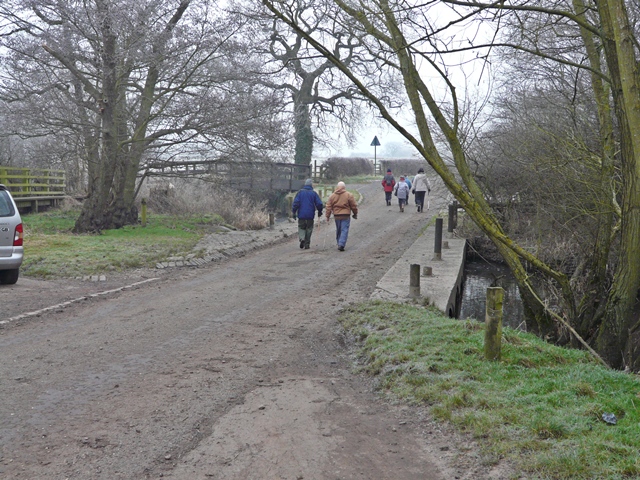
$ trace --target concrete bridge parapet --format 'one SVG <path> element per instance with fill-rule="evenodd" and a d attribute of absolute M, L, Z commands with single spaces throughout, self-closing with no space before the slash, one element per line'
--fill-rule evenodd
<path fill-rule="evenodd" d="M 422 234 L 380 280 L 371 296 L 372 299 L 379 299 L 404 302 L 430 303 L 450 317 L 455 318 L 459 312 L 464 276 L 464 267 L 466 252 L 466 239 L 460 238 L 447 234 L 443 240 L 440 259 L 435 259 L 434 251 L 435 243 L 435 226 L 430 226 Z M 420 298 L 416 298 L 410 295 L 410 269 L 412 264 L 420 265 L 421 274 L 420 279 Z M 425 275 L 425 270 L 431 270 L 431 275 Z"/>

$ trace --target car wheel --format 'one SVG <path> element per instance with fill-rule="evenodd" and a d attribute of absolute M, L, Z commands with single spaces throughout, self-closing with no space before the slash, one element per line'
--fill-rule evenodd
<path fill-rule="evenodd" d="M 10 270 L 6 270 L 0 271 L 0 283 L 5 284 L 15 284 L 17 281 L 19 277 L 19 269 L 12 269 Z"/>

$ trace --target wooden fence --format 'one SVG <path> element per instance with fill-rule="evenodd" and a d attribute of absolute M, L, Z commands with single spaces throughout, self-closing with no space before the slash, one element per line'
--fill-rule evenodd
<path fill-rule="evenodd" d="M 0 184 L 4 184 L 10 191 L 19 209 L 23 212 L 37 212 L 40 206 L 57 206 L 60 200 L 66 195 L 65 191 L 66 187 L 64 170 L 29 168 L 24 168 L 4 166 L 0 166 Z"/>
<path fill-rule="evenodd" d="M 314 160 L 312 166 L 312 177 L 315 182 L 319 182 L 327 178 L 327 174 L 328 166 L 321 164 L 316 160 Z M 370 158 L 368 159 L 373 165 L 373 175 L 378 176 L 383 176 L 384 169 L 380 159 Z"/>
<path fill-rule="evenodd" d="M 311 176 L 311 166 L 290 163 L 246 162 L 211 160 L 188 160 L 184 161 L 156 162 L 149 165 L 144 175 L 151 177 L 208 177 L 213 181 L 217 181 L 231 187 L 243 190 L 267 190 L 296 191 L 303 187 L 305 180 Z"/>

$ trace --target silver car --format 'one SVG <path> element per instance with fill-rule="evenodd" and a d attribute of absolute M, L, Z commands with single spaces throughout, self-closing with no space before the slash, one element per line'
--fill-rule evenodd
<path fill-rule="evenodd" d="M 8 190 L 4 185 L 0 184 L 0 284 L 15 284 L 19 276 L 19 269 L 23 260 L 23 227 L 20 215 L 17 207 L 11 195 Z"/>

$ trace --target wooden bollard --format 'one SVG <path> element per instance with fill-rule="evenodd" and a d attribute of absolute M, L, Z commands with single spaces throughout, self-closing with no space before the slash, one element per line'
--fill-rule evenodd
<path fill-rule="evenodd" d="M 449 242 L 447 241 L 443 241 L 442 243 L 442 247 L 443 249 L 447 249 L 451 248 L 449 246 Z"/>
<path fill-rule="evenodd" d="M 147 223 L 147 202 L 145 198 L 141 198 L 141 224 L 144 228 L 145 227 Z"/>
<path fill-rule="evenodd" d="M 275 218 L 275 214 L 273 213 L 269 213 L 269 228 L 272 229 L 274 228 Z"/>
<path fill-rule="evenodd" d="M 503 312 L 503 306 L 504 290 L 500 287 L 487 287 L 486 302 L 485 329 L 484 349 L 485 359 L 492 361 L 499 361 L 501 357 L 502 318 Z"/>
<path fill-rule="evenodd" d="M 457 202 L 454 202 L 448 206 L 448 231 L 449 233 L 453 233 L 455 228 L 457 227 L 457 215 L 458 207 Z"/>
<path fill-rule="evenodd" d="M 420 265 L 416 264 L 410 264 L 410 286 L 409 297 L 416 298 L 420 296 Z"/>
<path fill-rule="evenodd" d="M 286 198 L 287 208 L 288 216 L 291 217 L 292 217 L 292 209 L 293 197 L 290 195 L 289 194 Z"/>
<path fill-rule="evenodd" d="M 425 266 L 423 269 L 423 276 L 432 276 L 433 272 L 432 271 L 432 267 L 430 266 Z"/>

